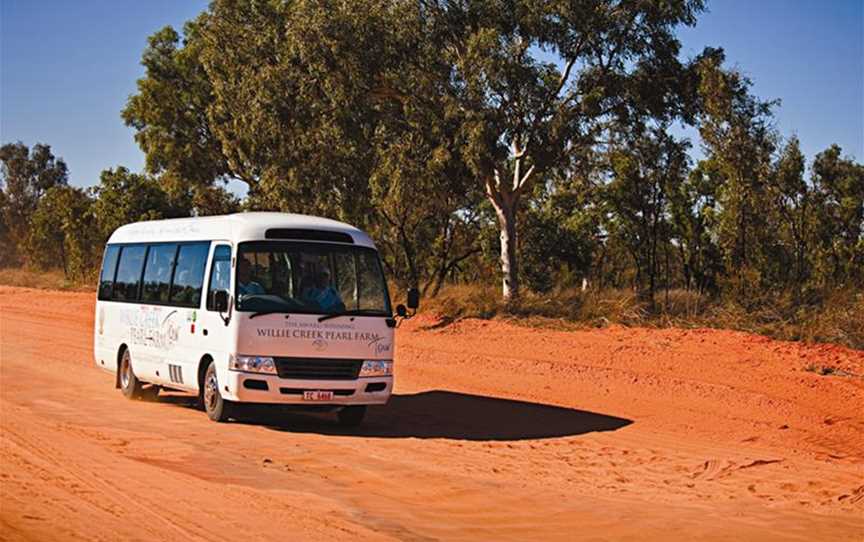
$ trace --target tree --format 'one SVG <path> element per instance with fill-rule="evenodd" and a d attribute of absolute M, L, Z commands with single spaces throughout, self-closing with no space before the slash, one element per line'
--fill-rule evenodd
<path fill-rule="evenodd" d="M 202 62 L 214 90 L 208 117 L 211 130 L 217 136 L 231 170 L 249 185 L 250 204 L 255 207 L 328 215 L 362 224 L 370 212 L 368 183 L 374 162 L 372 142 L 380 120 L 378 92 L 385 68 L 405 49 L 394 38 L 399 18 L 393 13 L 403 4 L 371 1 L 325 5 L 315 2 L 268 3 L 216 1 L 201 19 Z"/>
<path fill-rule="evenodd" d="M 19 142 L 3 145 L 0 149 L 0 181 L 4 191 L 3 206 L 3 222 L 8 238 L 9 262 L 19 263 L 17 258 L 26 250 L 27 230 L 30 216 L 35 210 L 41 197 L 52 187 L 66 185 L 68 180 L 67 166 L 63 160 L 54 156 L 49 145 L 38 143 L 31 149 Z"/>
<path fill-rule="evenodd" d="M 626 98 L 645 88 L 643 75 L 669 72 L 677 63 L 679 45 L 672 31 L 677 24 L 693 24 L 703 2 L 695 0 L 671 3 L 589 2 L 556 3 L 538 2 L 422 2 L 423 10 L 433 22 L 432 37 L 441 43 L 439 49 L 452 74 L 442 85 L 461 121 L 468 165 L 495 209 L 499 225 L 503 299 L 508 300 L 518 297 L 519 287 L 517 221 L 521 203 L 539 179 L 546 179 L 550 170 L 564 166 L 569 159 L 596 144 L 602 125 L 598 121 L 627 112 Z M 646 106 L 658 108 L 667 107 L 665 90 L 675 78 L 654 77 L 653 99 Z M 559 56 L 564 69 L 542 60 L 541 51 Z"/>
<path fill-rule="evenodd" d="M 157 180 L 146 175 L 133 173 L 121 166 L 114 169 L 104 170 L 100 176 L 100 184 L 94 190 L 96 200 L 93 206 L 93 214 L 100 233 L 103 239 L 107 239 L 115 229 L 125 224 L 137 221 L 189 216 L 190 210 L 182 201 L 172 200 L 162 188 Z"/>
<path fill-rule="evenodd" d="M 575 286 L 580 280 L 589 278 L 600 241 L 600 219 L 593 187 L 578 179 L 563 179 L 551 186 L 534 200 L 523 215 L 521 260 L 523 264 L 521 268 L 526 284 L 531 290 L 544 293 L 556 287 Z"/>
<path fill-rule="evenodd" d="M 373 230 L 382 245 L 384 260 L 400 281 L 435 291 L 458 263 L 477 251 L 465 237 L 470 228 L 471 210 L 479 198 L 459 152 L 458 127 L 449 118 L 436 87 L 446 75 L 432 43 L 423 41 L 415 6 L 407 2 L 338 3 L 327 7 L 315 2 L 265 3 L 221 1 L 186 26 L 182 46 L 176 32 L 166 28 L 153 36 L 143 56 L 148 75 L 139 82 L 139 93 L 131 98 L 123 115 L 136 130 L 152 173 L 160 173 L 171 197 L 185 200 L 208 194 L 199 188 L 189 193 L 190 169 L 201 160 L 212 164 L 201 168 L 201 185 L 221 176 L 236 177 L 247 183 L 250 193 L 243 207 L 330 215 Z M 183 153 L 189 141 L 200 141 L 204 147 Z M 429 98 L 420 108 L 414 99 L 415 95 Z"/>
<path fill-rule="evenodd" d="M 233 176 L 248 183 L 250 207 L 326 214 L 362 224 L 377 215 L 371 182 L 388 141 L 381 133 L 405 134 L 392 128 L 403 122 L 412 140 L 429 138 L 411 122 L 439 114 L 444 132 L 426 131 L 443 142 L 456 142 L 459 153 L 449 153 L 450 159 L 461 162 L 495 208 L 500 230 L 504 296 L 509 299 L 518 293 L 517 216 L 522 200 L 535 183 L 595 143 L 600 119 L 627 112 L 628 95 L 644 97 L 641 107 L 668 109 L 676 78 L 678 44 L 672 32 L 677 24 L 693 24 L 702 0 L 686 0 L 668 4 L 587 1 L 563 5 L 534 2 L 364 2 L 323 4 L 306 1 L 279 3 L 218 0 L 186 28 L 182 49 L 174 32 L 165 30 L 153 37 L 143 59 L 148 72 L 127 107 L 126 118 L 136 128 L 149 163 L 179 172 L 185 167 L 182 155 L 173 151 L 189 141 L 199 141 L 208 152 L 192 154 L 212 163 L 204 177 Z M 543 51 L 562 58 L 563 68 L 542 59 Z M 191 88 L 194 100 L 182 93 Z M 433 141 L 429 149 L 442 148 Z"/>
<path fill-rule="evenodd" d="M 188 210 L 190 215 L 197 216 L 208 216 L 234 213 L 240 211 L 240 200 L 217 181 L 211 184 L 190 183 L 187 179 L 181 178 L 170 172 L 165 172 L 156 179 L 160 189 L 166 193 L 168 206 L 177 209 Z"/>
<path fill-rule="evenodd" d="M 15 246 L 11 236 L 10 227 L 7 221 L 7 214 L 8 200 L 5 192 L 0 189 L 0 268 L 8 266 L 14 262 L 15 254 Z"/>
<path fill-rule="evenodd" d="M 814 207 L 818 210 L 815 229 L 820 262 L 819 272 L 822 283 L 841 287 L 845 285 L 864 285 L 864 166 L 842 156 L 842 148 L 833 144 L 830 148 L 817 155 L 812 165 L 812 180 L 815 203 Z"/>
<path fill-rule="evenodd" d="M 771 182 L 772 155 L 776 147 L 777 136 L 772 125 L 772 108 L 777 102 L 761 101 L 750 94 L 751 81 L 734 70 L 722 69 L 723 55 L 707 56 L 701 64 L 701 79 L 699 89 L 701 101 L 701 119 L 699 130 L 708 156 L 715 171 L 722 177 L 717 196 L 720 206 L 718 240 L 724 255 L 726 269 L 732 276 L 732 288 L 740 299 L 754 299 L 754 294 L 762 289 L 762 273 L 771 262 L 766 248 L 772 244 L 769 215 L 763 211 L 770 207 L 769 189 Z"/>
<path fill-rule="evenodd" d="M 147 171 L 152 175 L 165 175 L 195 185 L 211 185 L 217 178 L 236 177 L 222 151 L 221 143 L 210 130 L 209 109 L 213 101 L 212 85 L 200 60 L 202 45 L 199 35 L 200 22 L 196 19 L 185 24 L 183 41 L 172 27 L 165 27 L 148 38 L 148 45 L 143 53 L 141 63 L 145 69 L 145 76 L 137 81 L 138 93 L 130 96 L 121 114 L 126 124 L 136 130 L 135 139 L 145 154 Z"/>
<path fill-rule="evenodd" d="M 670 209 L 674 235 L 681 263 L 684 287 L 689 290 L 695 288 L 699 293 L 716 292 L 719 278 L 723 272 L 722 256 L 716 243 L 717 205 L 717 194 L 722 178 L 713 161 L 703 160 L 698 163 L 681 183 L 676 191 L 670 192 Z"/>
<path fill-rule="evenodd" d="M 94 226 L 92 211 L 93 200 L 85 191 L 79 188 L 62 185 L 49 188 L 39 202 L 31 218 L 27 246 L 28 260 L 38 266 L 44 268 L 62 267 L 66 278 L 90 278 L 97 266 L 103 240 Z"/>
<path fill-rule="evenodd" d="M 605 205 L 608 211 L 607 227 L 611 235 L 620 237 L 633 259 L 636 269 L 636 283 L 638 291 L 647 298 L 650 308 L 654 308 L 658 269 L 659 248 L 666 247 L 671 237 L 670 212 L 669 205 L 670 195 L 679 191 L 688 169 L 687 143 L 675 139 L 667 133 L 667 126 L 661 124 L 650 128 L 622 134 L 620 142 L 611 145 L 609 156 L 612 179 L 604 192 Z"/>
<path fill-rule="evenodd" d="M 428 133 L 419 128 L 415 131 L 395 134 L 387 130 L 378 130 L 381 137 L 389 140 L 380 142 L 376 154 L 378 159 L 370 177 L 371 198 L 378 220 L 370 224 L 381 249 L 385 264 L 398 281 L 409 287 L 419 287 L 424 294 L 436 295 L 448 274 L 461 262 L 480 251 L 476 243 L 475 206 L 479 198 L 471 191 L 473 185 L 459 168 L 459 161 L 452 158 L 451 153 L 459 152 L 454 146 L 425 137 Z"/>
<path fill-rule="evenodd" d="M 812 209 L 812 193 L 804 178 L 805 159 L 800 150 L 800 145 L 797 137 L 793 137 L 784 146 L 777 161 L 771 190 L 774 201 L 774 207 L 779 214 L 779 221 L 783 227 L 779 232 L 790 249 L 791 258 L 783 258 L 782 264 L 786 272 L 794 271 L 794 289 L 796 300 L 800 299 L 801 291 L 809 276 L 809 265 L 808 258 Z"/>

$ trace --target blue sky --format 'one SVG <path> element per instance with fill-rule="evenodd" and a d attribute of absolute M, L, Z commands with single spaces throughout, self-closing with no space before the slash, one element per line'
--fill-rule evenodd
<path fill-rule="evenodd" d="M 45 141 L 69 164 L 71 182 L 81 187 L 96 184 L 100 170 L 122 164 L 136 171 L 143 167 L 143 156 L 133 140 L 133 132 L 124 126 L 119 113 L 143 72 L 139 62 L 148 35 L 167 24 L 177 27 L 207 7 L 206 1 L 154 0 L 86 0 L 74 1 L 0 0 L 0 143 L 20 140 L 29 145 Z M 782 104 L 777 110 L 777 128 L 786 136 L 797 133 L 808 160 L 832 143 L 839 143 L 847 154 L 864 160 L 864 0 L 837 0 L 821 2 L 814 0 L 713 0 L 697 26 L 680 30 L 684 56 L 696 55 L 706 44 L 726 48 L 728 62 L 754 79 L 754 92 L 762 98 L 781 98 Z"/>

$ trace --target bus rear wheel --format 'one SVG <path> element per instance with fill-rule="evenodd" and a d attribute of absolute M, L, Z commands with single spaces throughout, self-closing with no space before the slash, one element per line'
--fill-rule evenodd
<path fill-rule="evenodd" d="M 216 371 L 215 362 L 211 361 L 206 370 L 202 384 L 201 401 L 204 409 L 210 419 L 219 422 L 224 422 L 231 418 L 233 403 L 222 398 L 219 388 Z"/>
<path fill-rule="evenodd" d="M 136 399 L 142 397 L 143 388 L 143 384 L 135 375 L 132 369 L 130 352 L 127 347 L 122 353 L 119 370 L 120 387 L 123 395 L 130 399 Z"/>
<path fill-rule="evenodd" d="M 355 428 L 361 425 L 366 413 L 367 408 L 364 404 L 359 406 L 350 406 L 342 408 L 337 414 L 339 423 L 342 427 Z"/>

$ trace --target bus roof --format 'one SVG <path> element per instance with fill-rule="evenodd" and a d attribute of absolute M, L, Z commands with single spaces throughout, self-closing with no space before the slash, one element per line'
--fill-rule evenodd
<path fill-rule="evenodd" d="M 235 243 L 250 241 L 265 240 L 267 230 L 295 230 L 344 234 L 350 235 L 354 245 L 375 248 L 373 241 L 366 233 L 348 224 L 326 218 L 296 214 L 269 212 L 249 212 L 226 215 L 170 219 L 138 222 L 120 226 L 110 237 L 107 244 L 155 242 L 170 242 L 223 240 Z M 315 238 L 312 242 L 335 242 Z"/>

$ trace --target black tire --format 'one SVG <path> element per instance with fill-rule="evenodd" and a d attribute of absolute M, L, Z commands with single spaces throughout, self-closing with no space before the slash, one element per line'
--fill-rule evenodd
<path fill-rule="evenodd" d="M 342 427 L 355 428 L 361 425 L 367 411 L 367 406 L 363 405 L 359 406 L 350 406 L 342 408 L 337 414 L 339 423 Z"/>
<path fill-rule="evenodd" d="M 140 398 L 145 401 L 157 401 L 158 397 L 161 387 L 157 385 L 150 385 L 142 389 L 140 393 Z"/>
<path fill-rule="evenodd" d="M 231 417 L 234 404 L 222 398 L 219 388 L 215 366 L 215 362 L 211 361 L 206 370 L 205 373 L 201 391 L 201 401 L 204 409 L 210 419 L 217 422 L 225 422 Z"/>
<path fill-rule="evenodd" d="M 119 372 L 120 386 L 123 395 L 130 399 L 137 399 L 142 397 L 143 385 L 141 381 L 137 379 L 133 371 L 131 361 L 131 356 L 127 347 L 123 352 L 118 369 Z"/>

